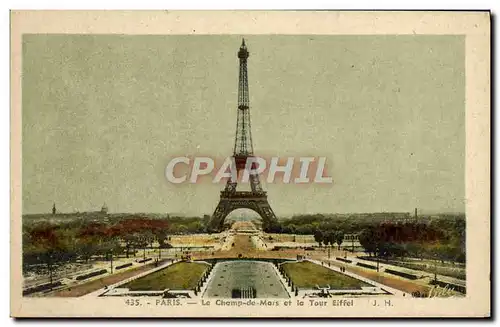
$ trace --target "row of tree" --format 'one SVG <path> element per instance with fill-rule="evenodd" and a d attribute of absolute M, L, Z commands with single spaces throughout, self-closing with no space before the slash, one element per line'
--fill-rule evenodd
<path fill-rule="evenodd" d="M 418 220 L 407 222 L 381 222 L 368 219 L 360 219 L 356 216 L 345 218 L 328 217 L 319 215 L 299 215 L 279 222 L 271 227 L 271 231 L 275 233 L 306 234 L 313 234 L 316 241 L 320 245 L 336 245 L 340 248 L 345 234 L 353 234 L 358 235 L 360 244 L 369 255 L 388 257 L 397 257 L 436 258 L 458 262 L 465 262 L 465 216 L 460 214 L 454 215 L 442 215 L 432 219 Z"/>
<path fill-rule="evenodd" d="M 409 256 L 417 258 L 425 258 L 445 260 L 457 262 L 465 262 L 465 221 L 455 221 L 452 228 L 444 228 L 438 224 L 429 224 L 415 223 L 397 224 L 385 223 L 363 229 L 359 235 L 359 242 L 368 254 L 385 257 L 397 257 L 404 258 Z"/>
<path fill-rule="evenodd" d="M 368 253 L 374 253 L 378 251 L 382 251 L 386 244 L 418 243 L 432 243 L 445 240 L 445 233 L 441 230 L 435 228 L 421 223 L 407 223 L 401 224 L 384 223 L 367 228 L 362 231 L 359 236 L 359 241 Z"/>
<path fill-rule="evenodd" d="M 49 223 L 44 223 L 34 226 L 26 227 L 23 233 L 23 263 L 27 265 L 50 261 L 54 262 L 81 259 L 87 260 L 94 255 L 106 255 L 111 252 L 120 253 L 127 247 L 123 247 L 122 244 L 140 246 L 142 242 L 144 245 L 147 236 L 156 234 L 160 235 L 157 231 L 161 229 L 152 222 L 144 221 L 140 223 L 132 219 L 123 221 L 119 224 L 109 226 L 105 224 L 93 223 L 93 222 L 83 226 L 76 226 L 73 224 L 62 224 L 58 225 Z"/>
<path fill-rule="evenodd" d="M 80 259 L 88 261 L 93 256 L 102 257 L 108 259 L 110 255 L 124 255 L 128 258 L 130 254 L 135 254 L 137 249 L 145 249 L 157 241 L 159 248 L 172 247 L 168 242 L 171 235 L 202 232 L 204 228 L 201 219 L 155 219 L 138 216 L 132 216 L 107 223 L 76 221 L 61 224 L 55 224 L 47 222 L 23 226 L 23 263 L 25 267 L 41 263 L 53 264 L 61 261 L 65 262 Z"/>
<path fill-rule="evenodd" d="M 318 241 L 318 243 L 320 247 L 323 245 L 327 246 L 329 245 L 333 247 L 335 244 L 337 245 L 339 250 L 343 242 L 345 236 L 343 231 L 336 230 L 322 231 L 318 229 L 318 230 L 314 231 L 314 238 L 317 243 Z"/>

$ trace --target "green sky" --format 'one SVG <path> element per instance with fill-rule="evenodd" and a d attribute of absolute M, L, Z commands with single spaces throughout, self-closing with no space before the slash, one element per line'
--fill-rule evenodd
<path fill-rule="evenodd" d="M 170 212 L 192 214 L 212 214 L 223 185 L 171 185 L 163 175 L 168 159 L 178 155 L 205 155 L 222 158 L 231 154 L 234 141 L 238 77 L 238 50 L 242 36 L 194 36 L 24 35 L 23 43 L 23 213 L 48 212 L 55 201 L 60 211 L 97 210 L 105 201 L 112 212 Z M 291 155 L 326 156 L 334 185 L 265 185 L 270 203 L 277 215 L 311 212 L 411 211 L 415 208 L 436 211 L 464 211 L 465 139 L 465 115 L 464 38 L 460 36 L 245 36 L 250 54 L 248 66 L 254 148 L 256 154 L 286 156 Z"/>

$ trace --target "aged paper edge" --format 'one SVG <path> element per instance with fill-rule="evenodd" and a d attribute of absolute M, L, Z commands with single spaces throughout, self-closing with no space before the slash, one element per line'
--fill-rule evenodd
<path fill-rule="evenodd" d="M 490 82 L 490 12 L 398 12 L 270 11 L 29 11 L 11 11 L 11 316 L 18 317 L 467 317 L 485 317 L 490 315 Z M 353 35 L 400 34 L 466 35 L 466 204 L 467 226 L 467 296 L 462 299 L 391 299 L 394 305 L 388 308 L 372 308 L 367 299 L 360 298 L 355 307 L 320 309 L 309 307 L 299 309 L 295 307 L 245 308 L 192 305 L 177 307 L 127 307 L 122 299 L 46 298 L 22 298 L 21 293 L 22 286 L 21 259 L 21 179 L 22 175 L 21 118 L 21 73 L 22 35 L 39 33 L 78 34 L 133 34 L 137 35 L 158 34 L 202 35 L 207 34 L 289 34 Z"/>

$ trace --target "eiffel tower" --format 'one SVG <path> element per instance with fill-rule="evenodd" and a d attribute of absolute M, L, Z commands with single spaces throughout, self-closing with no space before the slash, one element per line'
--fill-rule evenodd
<path fill-rule="evenodd" d="M 250 209 L 256 212 L 261 216 L 263 229 L 267 231 L 275 224 L 277 223 L 277 219 L 267 200 L 267 194 L 262 188 L 258 175 L 250 173 L 249 176 L 251 191 L 237 191 L 237 180 L 229 178 L 224 190 L 220 192 L 220 200 L 210 220 L 208 227 L 208 231 L 219 231 L 223 229 L 224 221 L 228 214 L 234 210 L 242 208 Z M 246 169 L 247 159 L 254 157 L 253 150 L 250 115 L 247 63 L 249 54 L 244 39 L 238 53 L 239 63 L 239 77 L 238 98 L 237 121 L 236 134 L 234 146 L 233 156 L 237 171 L 237 176 Z"/>

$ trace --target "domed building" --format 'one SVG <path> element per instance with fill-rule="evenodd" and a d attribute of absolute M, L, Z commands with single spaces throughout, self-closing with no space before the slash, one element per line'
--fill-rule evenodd
<path fill-rule="evenodd" d="M 104 214 L 107 214 L 108 212 L 108 208 L 105 202 L 102 207 L 100 212 Z"/>

